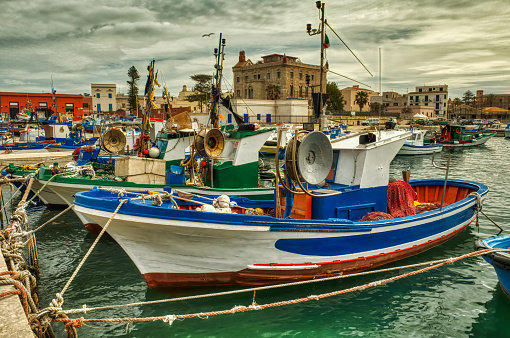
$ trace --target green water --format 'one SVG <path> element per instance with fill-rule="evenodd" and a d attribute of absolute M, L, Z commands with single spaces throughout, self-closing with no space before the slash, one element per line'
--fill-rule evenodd
<path fill-rule="evenodd" d="M 365 291 L 266 310 L 179 321 L 175 321 L 171 326 L 162 322 L 135 323 L 128 331 L 125 324 L 106 325 L 93 323 L 78 329 L 79 337 L 125 336 L 132 337 L 310 337 L 351 336 L 378 337 L 510 337 L 510 301 L 500 288 L 494 270 L 478 256 L 425 273 Z M 165 293 L 149 290 L 135 266 L 119 246 L 110 238 L 103 237 L 64 296 L 64 309 L 129 303 L 228 290 L 233 288 L 220 288 L 180 290 Z M 495 137 L 485 145 L 476 148 L 452 151 L 450 177 L 481 182 L 489 186 L 491 190 L 482 209 L 505 229 L 510 229 L 509 181 L 507 168 L 510 164 L 510 140 Z M 60 291 L 95 238 L 85 230 L 74 213 L 70 212 L 37 234 L 41 271 L 39 286 L 41 305 L 46 307 L 56 293 Z M 251 305 L 253 293 L 155 305 L 151 305 L 87 313 L 84 318 L 143 317 L 182 314 L 228 309 L 238 305 Z M 446 243 L 419 255 L 391 264 L 397 266 L 461 255 L 473 251 L 473 241 L 497 235 L 499 230 L 482 216 L 479 229 L 472 225 L 465 231 Z M 381 273 L 374 275 L 257 292 L 256 301 L 261 304 L 294 299 L 343 289 L 396 275 L 396 273 Z M 444 172 L 431 167 L 431 155 L 414 157 L 398 157 L 393 160 L 391 170 L 392 176 L 401 177 L 401 170 L 411 166 L 412 179 L 444 177 Z M 57 213 L 39 205 L 29 210 L 32 227 L 41 224 Z M 63 324 L 53 324 L 58 337 L 66 337 Z M 448 152 L 443 151 L 438 161 L 443 163 Z M 506 230 L 501 235 L 510 235 L 510 231 Z"/>

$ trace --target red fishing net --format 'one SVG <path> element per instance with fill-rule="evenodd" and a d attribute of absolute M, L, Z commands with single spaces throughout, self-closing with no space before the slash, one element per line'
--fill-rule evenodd
<path fill-rule="evenodd" d="M 417 199 L 417 195 L 409 183 L 399 180 L 400 181 L 390 182 L 388 186 L 388 202 L 387 207 L 388 213 L 392 215 L 395 218 L 413 215 L 417 214 L 416 213 L 416 209 L 414 203 Z"/>
<path fill-rule="evenodd" d="M 360 222 L 367 221 L 373 221 L 380 220 L 391 219 L 394 217 L 390 215 L 390 214 L 382 212 L 371 212 L 367 214 L 360 220 Z"/>

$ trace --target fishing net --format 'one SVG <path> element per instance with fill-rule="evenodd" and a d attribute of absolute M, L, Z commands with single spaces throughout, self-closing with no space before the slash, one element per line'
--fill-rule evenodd
<path fill-rule="evenodd" d="M 388 186 L 388 202 L 387 207 L 388 213 L 392 215 L 395 218 L 408 216 L 416 214 L 416 209 L 414 203 L 415 200 L 417 200 L 417 195 L 409 183 L 399 180 L 400 181 L 390 182 Z"/>
<path fill-rule="evenodd" d="M 394 218 L 393 216 L 387 213 L 381 212 L 371 212 L 367 214 L 360 220 L 360 222 L 367 221 L 373 221 L 390 219 Z"/>

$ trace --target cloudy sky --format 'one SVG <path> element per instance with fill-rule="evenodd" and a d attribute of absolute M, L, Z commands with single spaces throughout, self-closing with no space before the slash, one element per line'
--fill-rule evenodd
<path fill-rule="evenodd" d="M 0 0 L 0 91 L 49 92 L 52 78 L 57 92 L 72 94 L 90 93 L 90 83 L 116 83 L 120 93 L 127 93 L 127 70 L 134 65 L 141 75 L 140 88 L 145 82 L 147 65 L 154 58 L 172 95 L 177 95 L 183 85 L 193 86 L 190 74 L 212 74 L 214 62 L 213 50 L 217 45 L 220 32 L 227 39 L 224 89 L 232 86 L 232 67 L 237 62 L 239 51 L 244 50 L 249 59 L 257 62 L 263 55 L 278 53 L 298 57 L 304 63 L 319 64 L 320 36 L 309 37 L 305 31 L 307 22 L 318 27 L 319 16 L 313 0 L 231 0 L 107 0 Z M 382 56 L 381 82 L 383 91 L 408 92 L 421 85 L 448 84 L 451 97 L 461 97 L 465 91 L 483 89 L 485 93 L 510 93 L 510 29 L 510 5 L 508 0 L 429 0 L 425 1 L 405 0 L 325 1 L 326 17 L 330 25 L 357 55 L 374 76 L 369 74 L 330 31 L 331 47 L 326 51 L 330 70 L 361 82 L 379 91 L 379 48 Z M 327 80 L 336 82 L 340 88 L 357 84 L 330 72 Z M 206 33 L 216 33 L 210 37 L 201 37 Z"/>

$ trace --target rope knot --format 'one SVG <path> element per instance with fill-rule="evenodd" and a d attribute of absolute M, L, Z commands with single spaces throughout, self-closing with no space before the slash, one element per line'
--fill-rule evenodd
<path fill-rule="evenodd" d="M 169 324 L 169 326 L 172 326 L 173 323 L 176 319 L 177 318 L 173 315 L 168 315 L 163 319 L 163 323 L 164 322 Z"/>
<path fill-rule="evenodd" d="M 69 329 L 70 327 L 79 328 L 83 326 L 84 322 L 84 317 L 80 317 L 80 318 L 71 319 L 70 317 L 69 321 L 65 324 L 66 329 Z"/>

